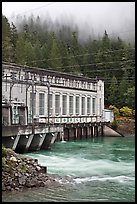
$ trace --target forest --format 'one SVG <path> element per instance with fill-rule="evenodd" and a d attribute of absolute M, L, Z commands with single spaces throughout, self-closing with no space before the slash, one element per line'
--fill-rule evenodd
<path fill-rule="evenodd" d="M 97 77 L 103 79 L 105 84 L 105 107 L 112 105 L 119 108 L 127 106 L 135 110 L 135 48 L 133 44 L 122 39 L 118 36 L 113 37 L 108 35 L 107 30 L 102 33 L 102 37 L 93 37 L 92 34 L 84 41 L 79 40 L 79 31 L 77 27 L 63 24 L 59 24 L 48 21 L 48 19 L 41 19 L 39 16 L 35 17 L 33 16 L 21 18 L 17 26 L 12 22 L 10 23 L 6 16 L 2 15 L 2 61 L 16 63 L 16 64 L 32 66 L 71 74 L 93 78 Z"/>

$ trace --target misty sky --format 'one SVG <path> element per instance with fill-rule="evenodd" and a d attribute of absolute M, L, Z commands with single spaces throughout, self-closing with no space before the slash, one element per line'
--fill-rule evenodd
<path fill-rule="evenodd" d="M 97 35 L 107 30 L 108 34 L 111 35 L 114 33 L 119 36 L 123 36 L 128 39 L 129 38 L 135 38 L 135 2 L 2 2 L 2 13 L 10 20 L 14 21 L 16 15 L 24 15 L 29 16 L 32 14 L 35 16 L 39 15 L 40 17 L 45 18 L 47 17 L 52 19 L 54 21 L 58 20 L 60 22 L 67 22 L 70 26 L 73 22 L 78 25 L 80 30 L 83 37 L 91 33 Z"/>

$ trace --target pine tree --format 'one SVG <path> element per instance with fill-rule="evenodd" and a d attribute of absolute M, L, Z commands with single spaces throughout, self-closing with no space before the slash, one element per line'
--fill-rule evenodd
<path fill-rule="evenodd" d="M 72 32 L 71 40 L 70 45 L 68 48 L 70 60 L 69 63 L 71 70 L 72 73 L 77 73 L 75 74 L 81 73 L 82 69 L 81 67 L 82 61 L 81 59 L 83 58 L 79 57 L 81 49 L 79 44 L 78 41 L 78 33 L 76 32 Z"/>
<path fill-rule="evenodd" d="M 125 105 L 127 105 L 125 103 L 126 99 L 125 94 L 127 92 L 128 86 L 129 85 L 128 82 L 128 73 L 125 71 L 121 80 L 120 81 L 118 95 L 117 106 L 120 108 Z"/>
<path fill-rule="evenodd" d="M 125 95 L 125 99 L 126 105 L 134 110 L 135 110 L 135 86 L 128 88 L 125 94 L 123 95 Z"/>
<path fill-rule="evenodd" d="M 117 80 L 115 76 L 113 76 L 111 82 L 111 83 L 108 90 L 107 91 L 108 95 L 107 98 L 107 102 L 110 106 L 111 103 L 111 105 L 115 105 L 116 107 L 118 100 L 117 102 L 118 94 L 119 94 L 118 91 L 118 84 Z"/>
<path fill-rule="evenodd" d="M 7 61 L 12 62 L 12 47 L 11 36 L 10 25 L 7 18 L 3 15 L 2 16 L 2 59 L 3 61 Z"/>
<path fill-rule="evenodd" d="M 16 27 L 12 21 L 11 28 L 11 36 L 12 50 L 12 62 L 16 62 L 16 47 L 18 36 L 17 30 Z"/>
<path fill-rule="evenodd" d="M 63 71 L 62 62 L 61 56 L 59 48 L 59 44 L 54 33 L 53 33 L 50 40 L 51 40 L 51 44 L 49 44 L 47 45 L 52 47 L 51 48 L 51 49 L 48 47 L 49 52 L 50 51 L 48 56 L 49 56 L 48 62 L 50 70 L 51 69 L 57 71 Z"/>
<path fill-rule="evenodd" d="M 28 65 L 35 66 L 35 60 L 36 62 L 35 58 L 36 60 L 35 55 L 34 48 L 31 43 L 31 42 L 26 41 L 24 47 L 25 60 L 25 64 Z"/>
<path fill-rule="evenodd" d="M 25 47 L 24 43 L 25 39 L 24 40 L 23 35 L 19 34 L 21 35 L 18 35 L 18 38 L 16 46 L 16 54 L 15 52 L 16 58 L 16 63 L 23 64 L 25 64 Z"/>

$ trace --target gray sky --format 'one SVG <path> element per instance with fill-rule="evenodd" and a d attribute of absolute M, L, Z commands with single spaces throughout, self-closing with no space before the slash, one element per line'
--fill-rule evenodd
<path fill-rule="evenodd" d="M 116 33 L 120 36 L 124 36 L 128 39 L 130 37 L 135 38 L 135 2 L 2 2 L 2 13 L 9 19 L 14 20 L 14 16 L 19 14 L 23 16 L 24 15 L 29 16 L 32 14 L 35 16 L 39 15 L 40 17 L 44 17 L 48 16 L 54 21 L 58 19 L 59 21 L 63 22 L 76 23 L 82 31 L 82 36 L 84 36 L 94 32 L 96 34 L 102 33 L 106 29 L 109 34 Z"/>

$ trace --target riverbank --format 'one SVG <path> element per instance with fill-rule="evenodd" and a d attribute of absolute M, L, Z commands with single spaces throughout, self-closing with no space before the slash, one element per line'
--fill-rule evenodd
<path fill-rule="evenodd" d="M 38 161 L 39 160 L 30 158 L 22 157 L 18 154 L 13 151 L 13 150 L 5 148 L 2 148 L 2 191 L 11 191 L 18 190 L 16 191 L 22 190 L 26 188 L 41 187 L 47 187 L 50 185 L 55 185 L 59 183 L 53 178 L 46 174 L 46 167 L 43 167 L 38 164 Z"/>
<path fill-rule="evenodd" d="M 135 135 L 135 119 L 131 119 L 126 117 L 118 116 L 116 119 L 117 126 L 116 129 L 118 132 L 125 136 L 134 135 Z"/>

